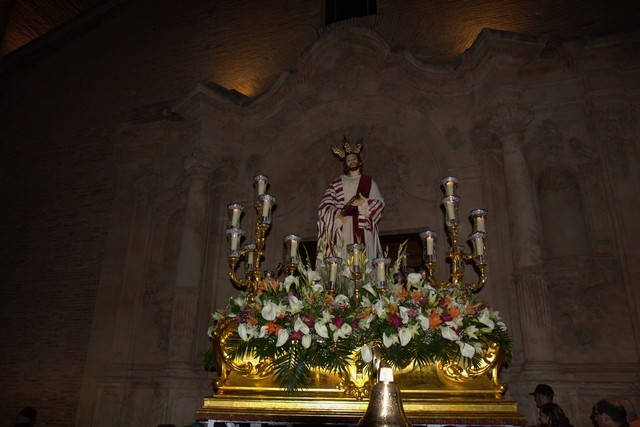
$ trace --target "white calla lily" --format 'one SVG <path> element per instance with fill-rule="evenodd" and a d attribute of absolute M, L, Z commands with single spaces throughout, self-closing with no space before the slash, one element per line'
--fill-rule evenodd
<path fill-rule="evenodd" d="M 445 327 L 441 327 L 441 333 L 444 338 L 451 341 L 458 341 L 460 338 L 456 332 L 450 327 L 448 326 L 443 326 Z"/>
<path fill-rule="evenodd" d="M 372 308 L 374 312 L 377 316 L 382 318 L 386 318 L 386 309 L 385 309 L 383 300 L 380 299 L 373 304 Z"/>
<path fill-rule="evenodd" d="M 423 277 L 421 273 L 417 273 L 413 272 L 415 273 L 409 273 L 407 277 L 407 281 L 410 285 L 417 288 L 423 279 Z"/>
<path fill-rule="evenodd" d="M 276 318 L 278 309 L 278 307 L 275 303 L 268 301 L 270 302 L 265 303 L 261 311 L 261 314 L 264 319 L 268 321 L 272 321 Z"/>
<path fill-rule="evenodd" d="M 362 288 L 364 290 L 365 290 L 372 295 L 375 296 L 377 295 L 377 293 L 370 283 L 366 283 Z"/>
<path fill-rule="evenodd" d="M 334 303 L 339 306 L 350 306 L 350 302 L 349 297 L 343 294 L 338 294 L 334 299 Z"/>
<path fill-rule="evenodd" d="M 294 328 L 293 326 L 294 331 L 300 331 L 304 334 L 309 334 L 309 328 L 303 320 L 299 317 L 295 320 L 294 324 Z"/>
<path fill-rule="evenodd" d="M 258 336 L 259 338 L 263 338 L 268 335 L 268 327 L 265 325 L 263 325 L 260 329 Z"/>
<path fill-rule="evenodd" d="M 289 334 L 287 330 L 283 328 L 279 330 L 277 334 L 277 338 L 276 347 L 280 347 L 286 343 L 289 338 Z"/>
<path fill-rule="evenodd" d="M 298 283 L 298 278 L 294 276 L 290 275 L 288 275 L 284 280 L 284 285 L 287 292 L 290 292 L 290 289 L 292 285 L 297 285 Z"/>
<path fill-rule="evenodd" d="M 423 330 L 427 331 L 430 327 L 429 318 L 421 314 L 417 317 L 417 318 L 420 324 L 420 326 Z"/>
<path fill-rule="evenodd" d="M 399 338 L 397 334 L 393 334 L 389 336 L 385 333 L 383 333 L 383 342 L 384 346 L 388 348 L 392 345 L 399 342 Z"/>
<path fill-rule="evenodd" d="M 321 277 L 320 273 L 314 270 L 311 270 L 307 272 L 307 275 L 309 282 L 314 283 L 319 282 L 321 281 Z"/>
<path fill-rule="evenodd" d="M 362 360 L 366 363 L 372 362 L 373 358 L 373 353 L 370 345 L 365 345 L 360 348 Z"/>
<path fill-rule="evenodd" d="M 401 319 L 402 317 L 403 324 L 405 324 L 409 323 L 409 316 L 408 314 L 409 310 L 410 309 L 404 306 L 400 306 L 399 308 L 400 314 Z"/>
<path fill-rule="evenodd" d="M 317 321 L 314 326 L 314 328 L 317 334 L 321 337 L 325 338 L 329 338 L 328 331 L 326 324 L 321 321 Z"/>
<path fill-rule="evenodd" d="M 402 346 L 406 346 L 411 340 L 413 336 L 413 331 L 409 328 L 401 328 L 398 333 L 400 345 Z"/>
<path fill-rule="evenodd" d="M 247 324 L 243 323 L 242 323 L 238 325 L 238 334 L 243 341 L 248 342 L 250 338 L 250 337 L 247 330 Z"/>
<path fill-rule="evenodd" d="M 323 291 L 324 289 L 324 287 L 321 282 L 314 282 L 311 286 L 312 291 L 315 293 L 319 293 Z"/>
<path fill-rule="evenodd" d="M 463 342 L 464 341 L 457 341 L 457 343 L 460 348 L 461 355 L 464 357 L 470 358 L 474 356 L 475 352 L 475 348 L 471 345 Z"/>
<path fill-rule="evenodd" d="M 495 326 L 495 322 L 490 318 L 490 314 L 488 310 L 487 311 L 486 309 L 481 312 L 479 318 L 478 316 L 478 321 L 487 326 L 487 328 L 483 328 L 483 330 L 487 330 L 487 332 L 489 332 L 493 330 Z"/>
<path fill-rule="evenodd" d="M 337 330 L 339 338 L 345 338 L 350 335 L 352 331 L 352 326 L 347 323 L 343 323 L 339 329 Z"/>
<path fill-rule="evenodd" d="M 304 348 L 309 348 L 311 344 L 312 340 L 312 339 L 311 335 L 307 334 L 305 336 L 304 334 L 301 340 L 301 343 Z"/>

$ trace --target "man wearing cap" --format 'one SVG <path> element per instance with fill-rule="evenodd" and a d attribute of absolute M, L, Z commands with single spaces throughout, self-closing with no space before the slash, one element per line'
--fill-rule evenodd
<path fill-rule="evenodd" d="M 539 410 L 541 406 L 545 404 L 553 401 L 554 393 L 553 389 L 549 385 L 545 384 L 538 384 L 533 392 L 528 394 L 533 395 L 536 406 Z"/>

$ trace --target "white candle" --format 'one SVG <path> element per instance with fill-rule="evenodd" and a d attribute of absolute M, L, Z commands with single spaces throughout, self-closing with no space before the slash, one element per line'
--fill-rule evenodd
<path fill-rule="evenodd" d="M 354 259 L 353 263 L 356 267 L 360 266 L 360 251 L 359 249 L 354 247 L 353 251 L 353 255 Z"/>
<path fill-rule="evenodd" d="M 338 263 L 336 262 L 332 262 L 330 265 L 330 282 L 335 282 L 337 277 L 337 271 Z"/>
<path fill-rule="evenodd" d="M 238 227 L 239 225 L 239 221 L 241 213 L 241 210 L 238 208 L 233 208 L 232 212 L 232 216 L 231 227 Z"/>
<path fill-rule="evenodd" d="M 264 179 L 260 179 L 259 181 L 258 179 L 258 186 L 257 193 L 258 191 L 258 196 L 265 194 L 266 188 L 266 182 Z"/>
<path fill-rule="evenodd" d="M 247 266 L 250 268 L 252 268 L 254 263 L 254 253 L 253 251 L 249 251 L 247 254 Z"/>
<path fill-rule="evenodd" d="M 484 249 L 483 240 L 481 236 L 476 236 L 475 239 L 475 243 L 476 255 L 479 256 L 483 256 L 484 254 Z"/>
<path fill-rule="evenodd" d="M 238 248 L 239 239 L 239 235 L 236 233 L 232 233 L 230 239 L 230 249 L 235 252 Z"/>
<path fill-rule="evenodd" d="M 381 281 L 386 281 L 385 274 L 385 263 L 382 261 L 381 261 L 377 263 L 377 277 L 378 281 L 383 282 Z"/>
<path fill-rule="evenodd" d="M 485 219 L 483 216 L 480 216 L 476 217 L 476 231 L 484 232 L 486 231 L 485 226 Z"/>
<path fill-rule="evenodd" d="M 434 247 L 434 238 L 431 236 L 427 236 L 426 241 L 426 251 L 427 255 L 433 255 Z"/>
<path fill-rule="evenodd" d="M 454 203 L 452 202 L 446 202 L 445 205 L 446 212 L 448 221 L 455 221 L 455 214 Z"/>
<path fill-rule="evenodd" d="M 263 200 L 262 216 L 265 217 L 269 217 L 270 207 L 270 202 L 269 198 L 265 197 Z"/>
<path fill-rule="evenodd" d="M 291 245 L 290 254 L 291 258 L 293 258 L 297 257 L 298 241 L 295 239 L 291 239 Z"/>
<path fill-rule="evenodd" d="M 445 195 L 454 195 L 454 185 L 455 185 L 454 181 L 447 181 L 445 184 L 444 188 L 445 190 Z"/>

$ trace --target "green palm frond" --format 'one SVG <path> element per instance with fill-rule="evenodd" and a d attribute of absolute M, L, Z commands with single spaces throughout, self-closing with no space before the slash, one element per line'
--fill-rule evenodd
<path fill-rule="evenodd" d="M 311 371 L 311 367 L 308 362 L 309 358 L 308 352 L 300 345 L 294 344 L 278 350 L 272 364 L 274 373 L 281 387 L 287 391 L 287 393 L 293 394 L 299 390 L 309 388 L 312 378 Z"/>

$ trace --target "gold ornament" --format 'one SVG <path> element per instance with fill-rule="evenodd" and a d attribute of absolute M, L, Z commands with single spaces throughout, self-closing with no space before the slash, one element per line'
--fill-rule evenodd
<path fill-rule="evenodd" d="M 343 148 L 336 147 L 338 146 L 331 145 L 331 149 L 334 154 L 341 159 L 344 159 L 347 155 L 352 154 L 359 154 L 363 147 L 362 143 L 363 137 L 360 138 L 355 146 L 356 147 L 351 147 L 350 143 L 346 136 L 343 136 Z"/>

